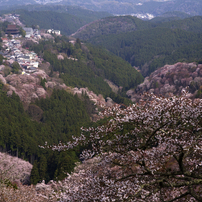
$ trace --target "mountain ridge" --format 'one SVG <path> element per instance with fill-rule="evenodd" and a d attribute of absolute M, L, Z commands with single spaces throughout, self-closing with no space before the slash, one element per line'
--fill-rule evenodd
<path fill-rule="evenodd" d="M 115 17 L 102 19 L 102 26 L 99 25 L 100 21 L 96 21 L 88 26 L 84 27 L 73 36 L 89 42 L 95 45 L 99 45 L 128 61 L 131 65 L 139 68 L 144 76 L 148 76 L 153 70 L 166 64 L 172 64 L 179 61 L 188 61 L 186 62 L 196 61 L 201 59 L 200 55 L 201 51 L 200 47 L 202 31 L 202 16 L 197 16 L 173 21 L 163 22 L 157 22 L 145 21 L 129 16 Z M 128 30 L 121 29 L 120 23 L 125 19 L 129 19 L 131 20 L 128 25 L 130 25 Z M 108 19 L 116 19 L 111 23 Z M 114 28 L 108 30 L 108 26 Z M 132 26 L 134 26 L 134 30 L 130 30 Z"/>
<path fill-rule="evenodd" d="M 6 8 L 7 8 L 18 5 L 30 4 L 49 5 L 49 4 L 56 5 L 61 4 L 59 5 L 64 5 L 79 6 L 90 10 L 99 11 L 104 11 L 108 12 L 112 14 L 138 14 L 136 13 L 143 14 L 149 13 L 155 16 L 156 16 L 160 15 L 166 12 L 173 11 L 179 11 L 184 12 L 191 15 L 202 15 L 202 2 L 199 0 L 181 0 L 159 1 L 145 1 L 137 0 L 133 1 L 129 0 L 121 1 L 117 0 L 113 1 L 107 1 L 93 0 L 95 1 L 89 0 L 85 1 L 81 0 L 65 0 L 53 1 L 49 0 L 45 1 L 36 1 L 34 0 L 20 1 L 9 0 L 5 2 L 6 1 L 0 0 L 0 4 Z"/>

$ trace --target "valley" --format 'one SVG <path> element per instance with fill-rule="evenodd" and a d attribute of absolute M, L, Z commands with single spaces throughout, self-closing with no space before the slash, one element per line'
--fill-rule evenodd
<path fill-rule="evenodd" d="M 153 1 L 88 1 L 54 0 L 16 2 L 15 9 L 13 1 L 0 2 L 5 9 L 0 9 L 0 175 L 0 201 L 53 201 L 106 201 L 146 201 L 201 201 L 202 194 L 201 189 L 202 120 L 202 32 L 200 10 L 201 2 L 185 0 Z M 141 19 L 146 14 L 151 20 Z"/>

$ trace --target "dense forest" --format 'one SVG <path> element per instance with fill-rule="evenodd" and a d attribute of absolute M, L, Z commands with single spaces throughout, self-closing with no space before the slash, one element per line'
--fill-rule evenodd
<path fill-rule="evenodd" d="M 175 63 L 179 61 L 195 61 L 201 59 L 201 51 L 202 35 L 200 34 L 188 32 L 177 29 L 173 30 L 166 28 L 155 28 L 146 30 L 127 33 L 115 35 L 102 36 L 95 38 L 91 39 L 91 42 L 95 44 L 101 44 L 109 50 L 118 55 L 127 61 L 131 63 L 132 66 L 140 67 L 142 73 L 144 76 L 148 75 L 156 69 L 166 64 L 171 64 Z"/>
<path fill-rule="evenodd" d="M 28 5 L 19 7 L 18 9 L 32 11 L 51 11 L 61 13 L 67 13 L 71 15 L 75 16 L 81 19 L 87 23 L 103 18 L 108 16 L 112 16 L 112 14 L 108 13 L 103 11 L 99 12 L 94 11 L 79 7 L 79 6 L 60 5 L 62 4 L 55 5 L 53 4 L 54 5 L 49 4 L 43 5 L 35 4 L 37 5 Z M 16 11 L 16 8 L 15 9 Z"/>
<path fill-rule="evenodd" d="M 38 166 L 40 171 L 42 165 L 46 167 L 49 170 L 45 170 L 46 176 L 45 176 L 39 172 L 38 176 L 33 174 L 32 181 L 35 183 L 42 179 L 48 180 L 57 178 L 61 180 L 63 173 L 59 171 L 63 168 L 65 172 L 69 172 L 73 169 L 75 161 L 78 161 L 77 153 L 73 152 L 59 153 L 41 149 L 37 145 L 42 145 L 46 142 L 49 144 L 56 144 L 60 141 L 65 142 L 71 139 L 71 135 L 80 135 L 80 127 L 90 123 L 90 116 L 88 112 L 89 108 L 85 103 L 88 99 L 85 95 L 82 100 L 77 97 L 64 91 L 54 90 L 50 98 L 42 99 L 30 105 L 27 111 L 25 111 L 19 97 L 13 93 L 12 97 L 8 97 L 2 84 L 1 83 L 0 94 L 0 102 L 1 106 L 0 111 L 0 145 L 1 151 L 5 151 L 13 155 L 31 162 Z M 66 168 L 62 163 L 65 157 Z M 45 158 L 45 160 L 41 160 Z M 36 170 L 32 172 L 36 172 Z"/>
<path fill-rule="evenodd" d="M 138 19 L 134 20 L 135 30 L 121 31 L 115 32 L 108 32 L 103 35 L 101 30 L 101 34 L 92 34 L 93 26 L 95 27 L 97 23 L 86 28 L 76 33 L 75 36 L 78 36 L 90 42 L 95 45 L 99 45 L 107 49 L 118 56 L 122 57 L 124 60 L 128 61 L 131 65 L 139 68 L 144 76 L 148 75 L 156 69 L 165 65 L 166 64 L 172 64 L 181 61 L 191 62 L 192 61 L 198 61 L 202 59 L 201 53 L 202 51 L 201 47 L 202 39 L 202 29 L 201 25 L 202 17 L 192 17 L 181 20 L 166 22 L 145 22 Z M 117 21 L 113 21 L 113 22 L 110 26 L 114 26 L 114 30 L 118 30 L 118 26 L 123 19 L 117 17 Z M 105 30 L 107 26 L 107 20 L 102 23 L 106 23 L 101 29 Z M 127 20 L 133 17 L 126 17 Z"/>
<path fill-rule="evenodd" d="M 10 13 L 18 14 L 20 15 L 20 19 L 21 21 L 24 25 L 29 27 L 38 25 L 40 29 L 51 29 L 60 30 L 62 35 L 69 35 L 73 33 L 82 26 L 91 22 L 98 19 L 105 17 L 110 16 L 110 14 L 103 12 L 95 12 L 75 7 L 61 6 L 48 7 L 32 6 L 28 6 L 23 9 L 11 10 L 10 9 Z M 5 10 L 1 11 L 0 10 L 0 15 L 2 15 L 9 12 L 9 11 L 3 11 Z"/>
<path fill-rule="evenodd" d="M 96 48 L 89 44 L 87 46 L 81 43 L 78 38 L 74 46 L 69 42 L 67 37 L 56 37 L 54 42 L 47 41 L 43 41 L 38 45 L 29 42 L 24 45 L 30 48 L 30 50 L 33 50 L 51 64 L 52 71 L 59 71 L 61 77 L 64 81 L 66 85 L 70 86 L 83 87 L 87 87 L 91 90 L 97 94 L 101 94 L 105 97 L 109 96 L 112 91 L 108 84 L 103 79 L 107 79 L 111 81 L 116 85 L 122 88 L 122 95 L 129 89 L 135 87 L 144 80 L 143 79 L 142 75 L 136 70 L 127 62 L 106 50 L 100 48 Z M 57 57 L 58 53 L 66 55 L 63 60 L 58 59 Z"/>
<path fill-rule="evenodd" d="M 201 33 L 202 31 L 202 27 L 201 23 L 202 21 L 202 17 L 200 16 L 195 16 L 193 17 L 181 14 L 177 12 L 173 12 L 165 14 L 165 16 L 169 15 L 173 16 L 177 15 L 182 17 L 156 17 L 149 21 L 145 21 L 132 16 L 117 16 L 109 17 L 95 21 L 78 30 L 77 32 L 73 34 L 74 36 L 79 38 L 83 40 L 91 40 L 91 38 L 96 37 L 103 35 L 107 35 L 114 34 L 131 32 L 141 30 L 147 30 L 160 27 L 163 27 L 171 29 L 179 29 L 187 31 Z"/>

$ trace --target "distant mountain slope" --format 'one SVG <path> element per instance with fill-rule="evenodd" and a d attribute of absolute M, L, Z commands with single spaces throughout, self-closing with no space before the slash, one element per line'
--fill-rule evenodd
<path fill-rule="evenodd" d="M 29 4 L 24 6 L 22 5 L 16 6 L 7 11 L 3 10 L 0 9 L 0 14 L 8 13 L 9 12 L 13 12 L 17 10 L 36 11 L 36 12 L 41 11 L 50 11 L 54 12 L 63 13 L 69 14 L 81 19 L 86 24 L 93 21 L 100 19 L 105 17 L 112 16 L 112 14 L 105 12 L 98 12 L 90 10 L 76 6 L 60 5 L 55 5 L 51 4 L 47 5 L 43 5 L 37 4 L 33 5 Z"/>
<path fill-rule="evenodd" d="M 192 15 L 202 15 L 202 1 L 200 0 L 172 0 L 170 1 L 160 2 L 150 1 L 143 3 L 143 5 L 138 7 L 138 12 L 142 12 L 146 13 L 146 12 L 154 14 L 156 16 L 160 15 L 167 12 L 174 11 L 178 11 L 186 13 Z"/>
<path fill-rule="evenodd" d="M 123 33 L 147 29 L 159 27 L 162 27 L 174 29 L 180 29 L 193 32 L 202 32 L 202 16 L 198 16 L 190 17 L 184 13 L 176 12 L 172 12 L 170 13 L 166 13 L 161 17 L 157 17 L 153 19 L 150 21 L 144 21 L 136 17 L 128 16 L 119 16 L 109 17 L 92 22 L 82 27 L 74 33 L 73 32 L 72 36 L 77 37 L 83 40 L 87 40 L 91 41 L 91 37 L 92 38 L 105 35 Z"/>
<path fill-rule="evenodd" d="M 172 21 L 183 19 L 191 17 L 189 14 L 183 12 L 177 11 L 173 11 L 171 12 L 167 12 L 150 20 L 150 22 L 159 23 L 167 22 Z"/>
<path fill-rule="evenodd" d="M 122 87 L 123 92 L 129 89 L 138 85 L 143 79 L 142 75 L 136 70 L 127 62 L 113 54 L 105 50 L 88 45 L 88 46 L 80 44 L 79 39 L 74 46 L 66 40 L 68 39 L 63 37 L 61 38 L 56 38 L 55 43 L 51 42 L 42 42 L 38 45 L 31 45 L 30 48 L 42 56 L 46 61 L 50 63 L 53 70 L 55 71 L 59 71 L 61 77 L 64 81 L 66 85 L 70 86 L 79 87 L 87 87 L 91 90 L 97 94 L 101 94 L 107 98 L 112 91 L 108 84 L 104 81 L 105 79 L 109 80 L 119 87 Z M 58 59 L 56 52 L 64 54 L 66 57 L 62 60 Z M 78 59 L 77 61 L 72 60 L 67 58 L 70 57 Z M 54 52 L 50 50 L 54 50 Z"/>
<path fill-rule="evenodd" d="M 142 13 L 150 13 L 156 16 L 171 11 L 179 11 L 187 13 L 193 15 L 201 15 L 202 13 L 202 4 L 201 0 L 180 0 L 160 1 L 156 1 L 152 0 L 148 1 L 142 0 L 112 0 L 105 1 L 97 0 L 64 0 L 59 2 L 61 3 L 59 4 L 74 5 L 81 6 L 85 8 L 91 9 L 97 11 L 106 11 L 110 13 L 117 14 L 121 14 Z"/>
<path fill-rule="evenodd" d="M 112 34 L 116 34 L 124 32 L 128 32 L 145 29 L 151 27 L 150 23 L 146 21 L 143 21 L 135 17 L 129 16 L 113 16 L 115 17 L 110 17 L 98 20 L 83 26 L 76 32 L 71 35 L 74 37 L 79 38 L 83 40 L 89 40 L 94 37 L 102 36 Z"/>
<path fill-rule="evenodd" d="M 201 46 L 202 40 L 202 16 L 196 16 L 186 19 L 167 22 L 158 22 L 156 23 L 148 21 L 143 21 L 134 17 L 124 16 L 126 17 L 119 17 L 107 18 L 92 23 L 78 30 L 74 35 L 75 36 L 94 44 L 102 46 L 106 48 L 110 51 L 121 57 L 133 66 L 139 67 L 143 75 L 147 76 L 157 68 L 167 64 L 171 64 L 180 61 L 193 61 L 200 60 L 202 56 L 201 55 L 202 50 Z M 123 27 L 121 23 L 124 21 Z M 110 30 L 109 27 L 113 27 Z"/>
<path fill-rule="evenodd" d="M 180 29 L 192 32 L 198 33 L 202 33 L 202 16 L 195 16 L 193 17 L 192 17 L 184 19 L 173 21 L 163 23 L 156 25 L 160 27 L 165 27 L 173 29 Z"/>
<path fill-rule="evenodd" d="M 132 32 L 117 34 L 113 34 L 106 36 L 102 36 L 91 39 L 91 43 L 101 45 L 105 47 L 109 50 L 118 55 L 127 61 L 133 66 L 139 67 L 143 75 L 146 76 L 148 75 L 156 69 L 166 64 L 172 64 L 178 61 L 194 61 L 198 60 L 202 58 L 202 50 L 201 46 L 202 42 L 202 34 L 191 33 L 181 30 L 174 30 L 166 28 L 152 28 L 154 29 L 143 30 Z"/>
<path fill-rule="evenodd" d="M 0 0 L 0 3 L 4 8 L 1 7 L 0 9 L 10 8 L 16 6 L 16 5 L 35 4 L 52 4 L 56 5 L 58 4 L 63 5 L 67 5 L 80 6 L 80 7 L 96 11 L 105 11 L 114 14 L 124 14 L 141 13 L 145 14 L 146 13 L 150 13 L 156 16 L 160 15 L 166 12 L 175 11 L 179 11 L 192 15 L 202 15 L 202 4 L 201 0 L 170 0 L 166 1 L 164 0 L 160 1 L 154 0 L 109 0 L 105 1 L 99 0 L 27 0 L 23 1 L 21 0 L 17 1 L 11 0 L 3 1 L 5 0 Z"/>
<path fill-rule="evenodd" d="M 20 14 L 20 19 L 23 23 L 24 24 L 28 26 L 37 25 L 42 29 L 50 29 L 60 30 L 62 35 L 69 35 L 80 27 L 85 24 L 85 23 L 86 22 L 81 19 L 72 15 L 65 13 L 61 13 L 50 11 L 29 11 L 31 12 L 24 10 L 17 10 L 19 11 L 15 11 L 15 13 Z"/>
<path fill-rule="evenodd" d="M 60 30 L 62 35 L 70 35 L 84 25 L 104 17 L 110 16 L 110 14 L 105 12 L 96 12 L 85 9 L 82 9 L 78 7 L 66 6 L 56 6 L 52 5 L 48 6 L 34 5 L 30 5 L 28 6 L 22 6 L 18 7 L 18 8 L 22 8 L 24 9 L 4 10 L 0 11 L 0 15 L 2 15 L 8 13 L 20 14 L 20 19 L 26 26 L 39 25 L 41 30 L 42 29 L 48 29 L 52 28 L 53 29 Z"/>
<path fill-rule="evenodd" d="M 153 93 L 157 95 L 169 96 L 170 93 L 174 95 L 179 96 L 182 94 L 182 90 L 186 90 L 185 89 L 189 92 L 189 96 L 193 98 L 202 98 L 202 66 L 201 64 L 191 63 L 180 63 L 180 62 L 173 65 L 166 65 L 153 72 L 150 76 L 145 78 L 144 82 L 137 86 L 138 87 L 134 90 L 128 90 L 127 95 L 131 97 L 132 101 L 137 101 L 143 97 L 142 95 L 146 92 Z"/>
<path fill-rule="evenodd" d="M 104 18 L 105 17 L 112 16 L 112 14 L 105 12 L 98 12 L 80 7 L 76 6 L 61 5 L 50 4 L 46 5 L 42 5 L 36 4 L 38 5 L 30 5 L 22 6 L 22 9 L 30 11 L 50 11 L 63 13 L 67 13 L 83 19 L 86 23 L 94 21 L 98 19 Z"/>

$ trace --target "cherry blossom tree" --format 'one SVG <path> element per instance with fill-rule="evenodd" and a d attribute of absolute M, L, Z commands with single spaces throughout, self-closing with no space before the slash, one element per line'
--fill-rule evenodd
<path fill-rule="evenodd" d="M 85 145 L 89 149 L 82 152 L 81 157 L 84 161 L 79 170 L 70 175 L 62 182 L 60 182 L 61 191 L 59 195 L 61 201 L 139 201 L 143 202 L 160 201 L 164 202 L 181 201 L 202 201 L 202 99 L 190 100 L 185 93 L 180 97 L 172 97 L 168 98 L 160 97 L 151 94 L 146 95 L 147 99 L 143 100 L 138 104 L 134 104 L 128 107 L 124 107 L 117 105 L 106 109 L 101 115 L 111 117 L 109 121 L 105 124 L 96 128 L 82 129 L 82 133 L 80 137 L 73 137 L 74 141 L 50 147 L 54 150 L 64 150 L 71 149 L 78 145 Z M 89 161 L 94 162 L 89 165 Z"/>

